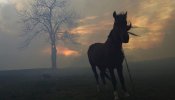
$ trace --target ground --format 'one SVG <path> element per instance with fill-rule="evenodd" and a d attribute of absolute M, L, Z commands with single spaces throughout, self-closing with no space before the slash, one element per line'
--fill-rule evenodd
<path fill-rule="evenodd" d="M 101 84 L 101 92 L 97 93 L 96 88 L 95 80 L 91 69 L 87 67 L 85 68 L 81 67 L 83 68 L 59 69 L 55 71 L 48 69 L 40 69 L 22 70 L 4 71 L 0 71 L 0 100 L 113 100 L 113 95 L 111 82 L 107 81 L 107 89 Z M 122 98 L 123 100 L 175 100 L 175 79 L 174 66 L 168 67 L 167 64 L 161 65 L 163 64 L 154 64 L 154 67 L 147 68 L 147 70 L 140 67 L 131 68 L 133 79 L 134 77 L 135 91 L 136 99 L 133 96 L 128 98 Z M 131 87 L 131 84 L 128 77 L 126 71 L 125 74 L 128 90 L 133 94 Z M 151 62 L 147 64 L 144 64 L 144 66 L 150 66 Z M 165 68 L 160 66 L 167 66 Z M 130 67 L 135 65 L 131 64 Z M 168 68 L 170 70 L 164 70 Z"/>

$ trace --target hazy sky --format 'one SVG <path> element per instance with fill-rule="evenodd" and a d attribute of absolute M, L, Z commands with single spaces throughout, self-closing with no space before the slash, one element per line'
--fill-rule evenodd
<path fill-rule="evenodd" d="M 106 40 L 107 36 L 112 28 L 113 23 L 113 19 L 112 14 L 114 10 L 118 12 L 128 11 L 128 21 L 131 21 L 133 25 L 138 26 L 143 28 L 132 29 L 131 31 L 141 36 L 139 37 L 135 37 L 131 36 L 130 42 L 124 46 L 125 52 L 129 62 L 135 61 L 136 62 L 148 60 L 165 59 L 171 57 L 175 57 L 175 44 L 174 46 L 175 38 L 175 22 L 174 18 L 175 14 L 175 0 L 71 0 L 73 9 L 79 14 L 80 18 L 78 21 L 78 26 L 72 30 L 72 34 L 78 34 L 77 42 L 81 44 L 76 45 L 69 43 L 58 43 L 58 61 L 57 59 L 58 67 L 62 68 L 67 67 L 77 67 L 89 66 L 86 54 L 88 46 L 93 43 L 98 42 L 103 42 Z M 9 69 L 14 69 L 37 68 L 50 68 L 50 46 L 45 37 L 41 35 L 35 38 L 31 44 L 26 48 L 21 50 L 19 48 L 21 44 L 24 39 L 19 35 L 22 34 L 19 16 L 17 13 L 17 11 L 25 8 L 28 1 L 33 1 L 31 0 L 0 0 L 0 70 Z"/>

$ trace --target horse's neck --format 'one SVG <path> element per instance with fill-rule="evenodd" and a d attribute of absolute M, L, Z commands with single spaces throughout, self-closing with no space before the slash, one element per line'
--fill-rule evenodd
<path fill-rule="evenodd" d="M 119 40 L 118 42 L 114 41 L 110 38 L 108 36 L 108 38 L 105 43 L 106 45 L 117 50 L 122 50 L 122 44 Z"/>

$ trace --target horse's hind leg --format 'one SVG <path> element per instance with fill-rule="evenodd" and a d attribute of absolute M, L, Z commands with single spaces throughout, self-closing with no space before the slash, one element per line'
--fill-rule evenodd
<path fill-rule="evenodd" d="M 106 85 L 105 74 L 105 69 L 101 69 L 100 72 L 101 79 L 104 85 Z"/>
<path fill-rule="evenodd" d="M 99 83 L 99 79 L 98 74 L 96 68 L 96 66 L 95 65 L 91 63 L 92 70 L 94 74 L 97 84 L 97 89 L 98 93 L 100 90 Z"/>
<path fill-rule="evenodd" d="M 109 80 L 111 80 L 110 76 L 105 72 L 105 77 Z"/>

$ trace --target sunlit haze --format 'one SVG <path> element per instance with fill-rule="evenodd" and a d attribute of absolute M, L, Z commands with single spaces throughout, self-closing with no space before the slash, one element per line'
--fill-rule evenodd
<path fill-rule="evenodd" d="M 113 11 L 119 12 L 128 11 L 128 22 L 131 22 L 133 26 L 139 27 L 131 29 L 130 31 L 140 36 L 138 37 L 131 36 L 129 43 L 124 45 L 124 49 L 129 62 L 137 62 L 149 60 L 153 60 L 171 58 L 175 57 L 175 48 L 174 44 L 175 38 L 175 22 L 174 18 L 175 14 L 175 0 L 71 0 L 72 6 L 76 13 L 80 16 L 77 23 L 78 23 L 77 27 L 76 27 L 71 30 L 71 34 L 75 34 L 79 36 L 75 40 L 78 44 L 59 42 L 57 44 L 58 67 L 62 68 L 69 67 L 85 67 L 89 66 L 87 58 L 87 49 L 90 44 L 97 42 L 105 42 L 109 33 L 112 28 L 113 23 L 113 19 L 112 15 Z M 0 70 L 9 69 L 15 69 L 38 68 L 50 68 L 50 45 L 45 37 L 45 36 L 40 35 L 33 40 L 29 46 L 21 50 L 20 45 L 24 40 L 20 34 L 22 34 L 21 23 L 19 24 L 20 18 L 17 12 L 25 9 L 32 0 L 0 0 Z"/>

